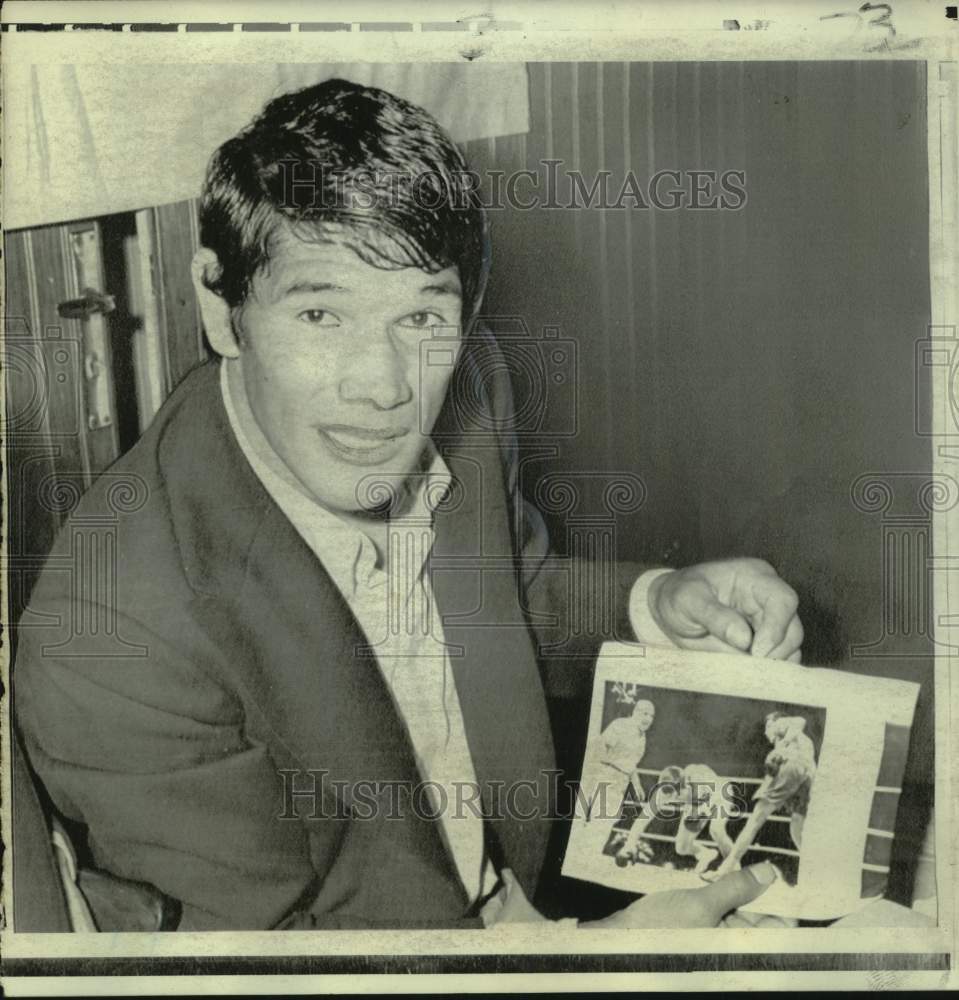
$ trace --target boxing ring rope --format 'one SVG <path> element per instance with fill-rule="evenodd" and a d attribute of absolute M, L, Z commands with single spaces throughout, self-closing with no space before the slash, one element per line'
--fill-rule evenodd
<path fill-rule="evenodd" d="M 791 849 L 769 847 L 755 842 L 750 849 L 799 857 L 799 852 Z M 762 779 L 751 777 L 717 776 L 720 780 L 735 783 L 761 785 Z M 891 839 L 895 836 L 892 831 L 868 828 L 867 835 L 883 838 Z M 874 793 L 901 794 L 901 788 L 889 786 L 875 786 Z M 644 838 L 675 842 L 675 836 L 643 832 Z M 653 777 L 660 777 L 661 769 L 638 768 L 636 773 Z M 775 814 L 766 818 L 767 822 L 790 823 L 790 816 Z M 890 868 L 863 863 L 862 868 L 866 870 L 884 873 L 888 873 Z M 744 811 L 728 818 L 731 819 L 747 819 L 753 813 Z M 718 845 L 707 839 L 700 839 L 701 843 L 718 849 Z"/>

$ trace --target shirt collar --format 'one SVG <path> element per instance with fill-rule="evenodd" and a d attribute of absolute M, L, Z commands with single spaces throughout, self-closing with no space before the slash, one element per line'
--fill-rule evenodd
<path fill-rule="evenodd" d="M 385 572 L 377 568 L 377 550 L 369 536 L 353 524 L 336 515 L 310 497 L 268 441 L 257 424 L 245 396 L 231 391 L 228 366 L 237 363 L 225 358 L 220 364 L 220 388 L 229 423 L 240 448 L 264 488 L 323 564 L 339 589 L 347 596 L 354 596 L 359 586 L 385 582 Z M 408 511 L 392 524 L 401 531 L 406 523 L 419 540 L 428 532 L 427 545 L 411 547 L 416 564 L 408 567 L 405 576 L 420 577 L 432 544 L 432 514 L 448 492 L 452 478 L 449 468 L 435 447 L 430 442 L 431 458 L 426 474 L 421 477 Z M 410 545 L 390 545 L 388 549 L 410 552 Z"/>

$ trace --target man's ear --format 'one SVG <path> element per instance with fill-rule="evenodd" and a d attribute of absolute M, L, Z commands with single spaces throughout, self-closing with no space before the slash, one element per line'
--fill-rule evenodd
<path fill-rule="evenodd" d="M 224 299 L 207 288 L 204 282 L 204 275 L 214 275 L 219 266 L 218 258 L 212 250 L 201 246 L 192 259 L 191 271 L 194 288 L 208 341 L 215 352 L 224 358 L 238 358 L 240 350 L 234 330 L 229 307 Z"/>

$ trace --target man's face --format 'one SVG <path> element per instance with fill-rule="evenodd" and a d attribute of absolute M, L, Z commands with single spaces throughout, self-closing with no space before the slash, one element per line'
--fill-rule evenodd
<path fill-rule="evenodd" d="M 438 368 L 420 365 L 420 345 L 436 326 L 459 328 L 462 305 L 460 280 L 452 267 L 434 275 L 414 267 L 388 271 L 365 263 L 352 249 L 337 243 L 307 243 L 288 233 L 278 239 L 268 265 L 257 274 L 238 322 L 244 383 L 251 411 L 269 443 L 315 499 L 331 509 L 348 512 L 382 502 L 383 496 L 367 497 L 365 486 L 375 480 L 398 484 L 417 469 L 446 392 L 451 366 Z M 455 330 L 443 330 L 444 337 L 454 336 Z"/>
<path fill-rule="evenodd" d="M 654 720 L 655 712 L 654 706 L 649 702 L 642 701 L 636 704 L 632 716 L 640 731 L 644 733 L 649 730 Z"/>

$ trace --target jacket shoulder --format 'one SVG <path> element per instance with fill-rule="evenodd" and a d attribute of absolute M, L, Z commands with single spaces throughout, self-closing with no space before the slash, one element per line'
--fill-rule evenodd
<path fill-rule="evenodd" d="M 203 365 L 188 376 L 161 407 L 151 425 L 132 448 L 101 472 L 78 500 L 62 488 L 72 507 L 61 525 L 30 600 L 31 606 L 62 598 L 66 587 L 74 588 L 75 581 L 69 565 L 85 560 L 94 560 L 109 583 L 105 593 L 96 595 L 101 601 L 114 592 L 117 604 L 135 613 L 138 606 L 149 607 L 161 593 L 169 596 L 182 585 L 184 575 L 175 514 L 176 496 L 184 481 L 196 483 L 193 457 L 198 447 L 203 451 L 217 450 L 215 442 L 203 447 L 199 439 L 218 432 L 213 413 L 219 401 L 215 365 Z"/>

